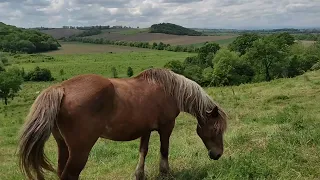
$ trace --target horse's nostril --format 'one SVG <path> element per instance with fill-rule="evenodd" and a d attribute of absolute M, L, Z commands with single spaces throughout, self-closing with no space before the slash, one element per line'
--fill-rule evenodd
<path fill-rule="evenodd" d="M 208 152 L 210 158 L 214 160 L 218 160 L 222 155 L 223 154 L 216 154 L 211 151 Z"/>
<path fill-rule="evenodd" d="M 223 155 L 219 154 L 216 156 L 216 160 L 217 160 Z"/>

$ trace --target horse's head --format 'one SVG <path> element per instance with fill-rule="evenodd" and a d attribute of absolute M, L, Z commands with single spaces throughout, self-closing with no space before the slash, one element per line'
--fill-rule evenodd
<path fill-rule="evenodd" d="M 197 133 L 202 140 L 208 150 L 208 154 L 211 159 L 217 160 L 222 156 L 224 148 L 223 145 L 223 134 L 226 127 L 226 117 L 221 116 L 221 113 L 219 113 L 219 111 L 221 112 L 218 107 L 217 106 L 211 110 L 206 112 L 206 120 L 205 120 L 198 118 Z"/>

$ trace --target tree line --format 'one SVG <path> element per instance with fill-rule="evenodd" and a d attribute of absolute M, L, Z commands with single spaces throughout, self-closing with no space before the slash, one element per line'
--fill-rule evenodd
<path fill-rule="evenodd" d="M 319 42 L 307 47 L 300 43 L 295 42 L 293 36 L 288 33 L 276 33 L 268 36 L 264 36 L 254 33 L 246 33 L 234 39 L 236 40 L 227 46 L 229 47 L 221 48 L 217 43 L 208 43 L 201 47 L 197 55 L 187 58 L 182 62 L 177 60 L 168 62 L 164 67 L 168 68 L 193 80 L 203 86 L 215 86 L 238 85 L 246 83 L 268 81 L 279 78 L 294 77 L 302 74 L 307 71 L 319 69 L 320 65 L 319 61 L 320 57 L 320 42 Z"/>
<path fill-rule="evenodd" d="M 198 52 L 200 48 L 196 47 L 193 45 L 174 45 L 166 44 L 162 42 L 157 43 L 155 42 L 151 44 L 148 42 L 142 42 L 122 41 L 115 41 L 102 38 L 98 38 L 82 37 L 70 36 L 72 37 L 68 37 L 62 38 L 63 41 L 68 42 L 80 42 L 84 43 L 103 44 L 113 45 L 126 46 L 151 49 L 164 50 L 178 52 Z"/>
<path fill-rule="evenodd" d="M 36 30 L 32 30 L 20 28 L 2 23 L 0 21 L 0 51 L 17 53 L 18 52 L 27 53 L 46 52 L 44 51 L 57 50 L 61 45 L 53 37 L 44 33 L 42 33 Z"/>

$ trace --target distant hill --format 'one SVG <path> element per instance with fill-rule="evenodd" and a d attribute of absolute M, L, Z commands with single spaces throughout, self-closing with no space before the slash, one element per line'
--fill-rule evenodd
<path fill-rule="evenodd" d="M 150 28 L 150 33 L 160 33 L 176 35 L 184 35 L 195 36 L 199 36 L 204 35 L 201 32 L 186 28 L 185 27 L 170 23 L 162 23 L 158 24 L 153 24 Z"/>
<path fill-rule="evenodd" d="M 0 22 L 0 51 L 9 52 L 19 52 L 30 53 L 43 52 L 53 50 L 57 50 L 60 45 L 53 37 L 47 34 L 41 32 L 37 30 L 33 30 L 29 29 L 19 28 L 15 26 L 9 25 L 3 24 L 5 23 Z"/>

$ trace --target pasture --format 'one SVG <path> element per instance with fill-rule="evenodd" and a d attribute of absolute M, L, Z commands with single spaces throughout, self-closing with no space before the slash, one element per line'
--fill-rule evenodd
<path fill-rule="evenodd" d="M 280 79 L 268 82 L 230 87 L 218 87 L 205 89 L 229 114 L 228 128 L 225 137 L 225 151 L 223 156 L 217 161 L 210 160 L 205 147 L 196 133 L 196 119 L 182 112 L 177 119 L 175 128 L 171 137 L 169 155 L 169 161 L 171 172 L 169 179 L 296 179 L 320 179 L 320 115 L 319 111 L 320 105 L 320 70 L 290 79 Z M 28 82 L 23 84 L 23 88 L 15 99 L 11 101 L 8 106 L 0 105 L 0 180 L 18 180 L 23 179 L 17 165 L 16 151 L 17 143 L 17 135 L 26 115 L 38 92 L 52 84 L 78 74 L 91 73 L 99 74 L 109 77 L 111 76 L 111 67 L 117 67 L 119 77 L 125 77 L 128 65 L 132 67 L 135 74 L 151 66 L 156 67 L 161 67 L 170 60 L 183 60 L 192 54 L 150 50 L 141 52 L 121 52 L 110 53 L 106 50 L 93 52 L 89 46 L 81 49 L 84 54 L 77 54 L 76 48 L 69 44 L 69 53 L 58 54 L 58 51 L 45 54 L 29 55 L 18 55 L 9 58 L 13 66 L 24 67 L 26 72 L 37 66 L 50 69 L 57 82 Z M 128 142 L 116 142 L 100 139 L 92 149 L 87 165 L 81 175 L 81 179 L 133 179 L 138 157 L 139 140 Z M 146 174 L 149 179 L 165 179 L 158 176 L 159 152 L 159 136 L 155 131 L 150 138 L 149 152 L 146 158 Z M 57 148 L 52 136 L 46 144 L 46 153 L 56 168 L 57 162 Z M 47 174 L 48 179 L 57 179 L 53 174 Z M 60 75 L 60 69 L 64 69 L 64 75 Z M 68 52 L 64 49 L 60 51 Z"/>

